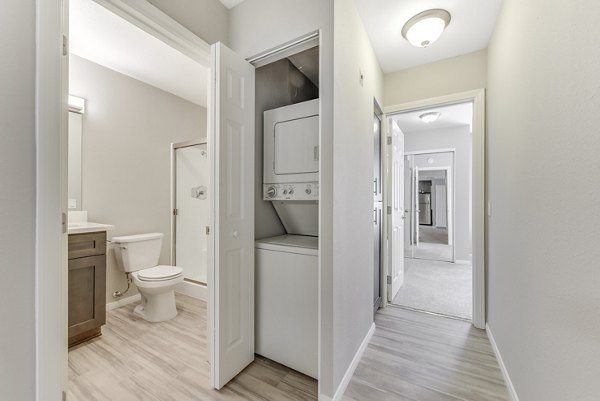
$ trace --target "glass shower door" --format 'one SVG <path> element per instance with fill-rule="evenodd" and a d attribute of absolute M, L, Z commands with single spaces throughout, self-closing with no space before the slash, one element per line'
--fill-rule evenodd
<path fill-rule="evenodd" d="M 174 227 L 173 260 L 174 264 L 182 268 L 186 280 L 204 284 L 207 282 L 207 249 L 208 241 L 206 228 L 209 224 L 209 211 L 210 203 L 207 195 L 209 179 L 209 170 L 206 144 L 196 144 L 174 148 L 174 212 L 175 216 Z"/>

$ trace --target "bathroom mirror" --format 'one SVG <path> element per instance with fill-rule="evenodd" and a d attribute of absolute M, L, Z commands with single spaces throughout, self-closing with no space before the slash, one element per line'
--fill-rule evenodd
<path fill-rule="evenodd" d="M 68 135 L 68 209 L 72 211 L 82 210 L 82 122 L 83 114 L 69 110 Z"/>

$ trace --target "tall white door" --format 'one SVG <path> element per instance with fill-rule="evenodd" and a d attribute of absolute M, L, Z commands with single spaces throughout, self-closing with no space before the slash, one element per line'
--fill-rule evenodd
<path fill-rule="evenodd" d="M 210 127 L 208 139 L 210 163 L 212 168 L 211 181 L 212 194 L 211 199 L 212 221 L 209 248 L 209 347 L 211 366 L 211 380 L 213 387 L 220 389 L 254 360 L 254 181 L 255 177 L 254 158 L 254 95 L 254 67 L 221 43 L 212 46 L 212 53 L 210 119 Z"/>
<path fill-rule="evenodd" d="M 390 175 L 391 173 L 391 189 L 388 193 L 391 199 L 388 198 L 388 203 L 391 207 L 391 210 L 388 238 L 390 242 L 389 268 L 388 291 L 388 302 L 392 302 L 394 298 L 397 294 L 404 280 L 404 219 L 405 221 L 404 205 L 404 135 L 394 120 L 390 118 L 389 131 L 388 136 L 391 136 L 392 141 L 389 160 L 391 164 Z"/>
<path fill-rule="evenodd" d="M 414 249 L 413 240 L 413 225 L 412 221 L 413 209 L 413 177 L 414 157 L 411 155 L 404 155 L 404 194 L 403 198 L 404 202 L 404 208 L 403 212 L 404 222 L 404 258 L 413 258 Z"/>

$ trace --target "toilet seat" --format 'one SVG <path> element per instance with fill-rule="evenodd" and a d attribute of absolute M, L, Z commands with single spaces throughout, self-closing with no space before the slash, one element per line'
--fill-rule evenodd
<path fill-rule="evenodd" d="M 137 279 L 141 281 L 152 282 L 169 280 L 177 277 L 181 275 L 183 271 L 183 269 L 179 267 L 175 266 L 160 265 L 150 268 L 141 270 L 136 273 Z"/>

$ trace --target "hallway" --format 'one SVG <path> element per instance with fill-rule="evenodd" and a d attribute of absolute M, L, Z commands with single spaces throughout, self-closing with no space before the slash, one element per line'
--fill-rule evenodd
<path fill-rule="evenodd" d="M 389 307 L 376 315 L 377 329 L 357 368 L 343 397 L 344 401 L 509 401 L 508 395 L 503 378 L 485 331 L 477 329 L 467 322 L 411 311 L 396 307 Z"/>

